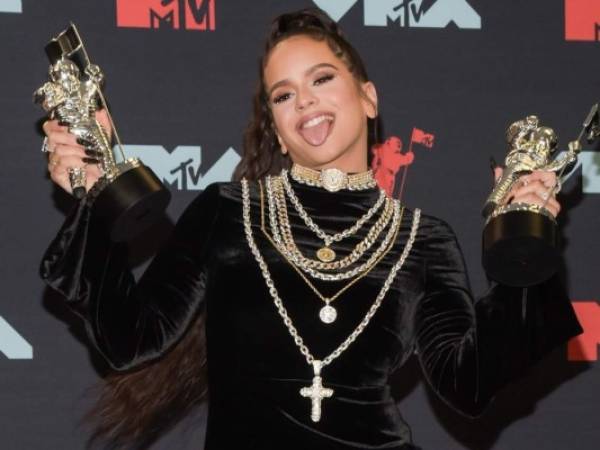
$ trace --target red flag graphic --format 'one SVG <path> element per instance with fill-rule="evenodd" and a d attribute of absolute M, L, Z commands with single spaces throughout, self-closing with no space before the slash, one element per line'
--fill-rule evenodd
<path fill-rule="evenodd" d="M 420 129 L 413 126 L 413 129 L 411 139 L 411 143 L 415 143 L 420 144 L 428 148 L 432 148 L 434 141 L 435 137 L 433 134 L 427 133 Z"/>

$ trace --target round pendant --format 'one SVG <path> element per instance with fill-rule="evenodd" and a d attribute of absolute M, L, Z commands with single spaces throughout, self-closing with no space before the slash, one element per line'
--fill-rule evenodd
<path fill-rule="evenodd" d="M 320 175 L 322 186 L 327 190 L 331 192 L 335 192 L 340 190 L 346 185 L 347 181 L 347 175 L 343 172 L 338 169 L 334 168 L 330 168 L 322 170 Z"/>
<path fill-rule="evenodd" d="M 335 321 L 337 317 L 337 312 L 335 308 L 329 305 L 327 305 L 320 309 L 319 316 L 322 322 L 329 324 Z"/>
<path fill-rule="evenodd" d="M 318 250 L 316 254 L 319 260 L 323 262 L 330 262 L 334 260 L 336 256 L 336 253 L 331 248 L 327 247 L 323 247 Z"/>

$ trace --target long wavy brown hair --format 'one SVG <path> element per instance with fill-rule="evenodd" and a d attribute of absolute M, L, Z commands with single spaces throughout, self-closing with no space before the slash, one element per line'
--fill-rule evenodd
<path fill-rule="evenodd" d="M 95 406 L 86 416 L 87 421 L 92 423 L 94 430 L 90 440 L 90 446 L 100 443 L 107 449 L 141 450 L 148 447 L 161 435 L 200 405 L 207 398 L 206 361 L 204 327 L 204 315 L 200 311 L 198 317 L 177 344 L 156 361 L 127 372 L 113 372 L 106 376 L 99 388 L 98 400 Z M 250 180 L 256 180 L 268 174 L 278 173 L 291 165 L 290 157 L 281 153 L 264 84 L 263 71 L 271 51 L 278 43 L 292 36 L 305 35 L 319 41 L 325 41 L 333 52 L 347 67 L 358 83 L 369 81 L 364 64 L 358 53 L 343 36 L 336 23 L 319 9 L 312 8 L 282 15 L 273 20 L 267 38 L 263 54 L 259 62 L 259 80 L 252 100 L 253 112 L 243 137 L 243 156 L 233 175 L 234 181 L 244 177 Z M 380 123 L 378 119 L 368 119 L 368 149 L 378 141 Z"/>

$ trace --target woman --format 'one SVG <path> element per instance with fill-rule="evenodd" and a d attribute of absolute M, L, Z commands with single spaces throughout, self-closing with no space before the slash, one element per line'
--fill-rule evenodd
<path fill-rule="evenodd" d="M 206 308 L 206 341 L 210 403 L 205 448 L 310 449 L 382 448 L 407 450 L 416 448 L 390 394 L 388 376 L 416 352 L 430 387 L 455 409 L 467 415 L 478 415 L 498 390 L 550 350 L 581 331 L 568 300 L 555 279 L 523 290 L 496 285 L 474 305 L 458 243 L 450 227 L 437 218 L 409 210 L 380 192 L 368 170 L 367 150 L 377 124 L 377 93 L 358 54 L 343 37 L 334 22 L 318 10 L 305 10 L 278 17 L 273 23 L 261 62 L 260 83 L 254 99 L 254 115 L 246 132 L 243 158 L 235 173 L 236 182 L 211 185 L 191 203 L 178 222 L 169 241 L 136 284 L 127 268 L 126 248 L 109 243 L 101 227 L 90 219 L 89 199 L 84 199 L 68 218 L 42 261 L 42 276 L 85 321 L 92 342 L 116 372 L 108 378 L 102 398 L 92 417 L 98 422 L 97 434 L 116 447 L 141 448 L 201 401 L 203 391 L 201 309 Z M 86 162 L 90 187 L 99 174 L 85 150 L 64 127 L 51 120 L 44 124 L 50 148 L 49 167 L 52 179 L 69 192 L 66 170 Z M 526 176 L 512 194 L 512 201 L 542 205 L 555 181 L 554 174 L 537 172 Z M 556 216 L 561 206 L 551 197 L 546 206 Z"/>

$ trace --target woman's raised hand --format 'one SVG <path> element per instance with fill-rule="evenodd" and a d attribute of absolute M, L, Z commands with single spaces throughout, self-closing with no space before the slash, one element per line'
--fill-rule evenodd
<path fill-rule="evenodd" d="M 72 194 L 72 189 L 69 181 L 68 168 L 85 167 L 86 175 L 86 192 L 90 189 L 102 174 L 98 163 L 97 154 L 92 150 L 86 150 L 87 143 L 68 131 L 68 127 L 62 125 L 56 120 L 49 120 L 44 123 L 42 127 L 47 138 L 46 148 L 48 152 L 48 169 L 52 180 L 68 193 Z M 106 110 L 101 110 L 96 112 L 96 118 L 101 125 L 110 135 L 112 132 Z"/>
<path fill-rule="evenodd" d="M 507 203 L 526 203 L 545 207 L 555 218 L 560 211 L 561 207 L 556 198 L 556 194 L 559 189 L 553 189 L 557 182 L 557 178 L 555 172 L 537 171 L 533 171 L 531 174 L 521 176 L 507 197 Z M 502 176 L 502 168 L 498 167 L 494 169 L 494 174 L 497 181 Z"/>

